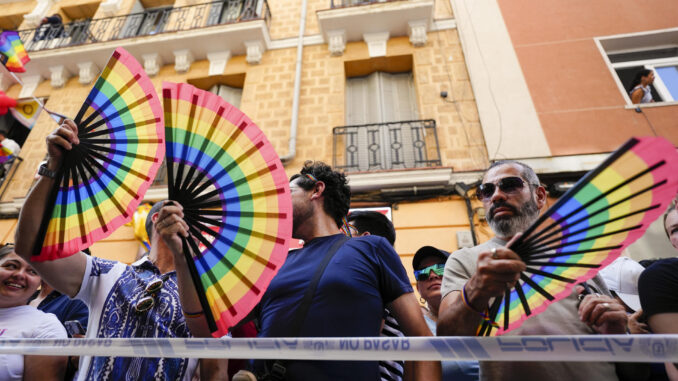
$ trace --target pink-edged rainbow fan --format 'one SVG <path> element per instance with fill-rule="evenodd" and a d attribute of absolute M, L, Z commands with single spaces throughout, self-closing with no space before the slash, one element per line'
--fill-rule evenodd
<path fill-rule="evenodd" d="M 541 313 L 551 304 L 570 295 L 575 285 L 591 278 L 620 255 L 621 251 L 643 235 L 650 224 L 664 212 L 678 190 L 678 154 L 675 147 L 663 138 L 652 137 L 648 138 L 632 138 L 613 153 L 599 166 L 583 177 L 533 224 L 524 233 L 511 247 L 528 265 L 514 288 L 506 290 L 503 296 L 496 298 L 489 309 L 490 320 L 499 322 L 496 330 L 489 321 L 482 322 L 478 335 L 499 335 L 516 328 L 531 316 Z"/>
<path fill-rule="evenodd" d="M 138 206 L 160 167 L 164 151 L 164 135 L 162 107 L 152 84 L 139 63 L 125 49 L 117 48 L 78 113 L 74 121 L 78 127 L 79 144 L 65 154 L 63 166 L 59 172 L 50 196 L 33 253 L 33 260 L 49 260 L 68 256 L 107 236 L 130 219 Z"/>
<path fill-rule="evenodd" d="M 190 230 L 190 238 L 184 241 L 184 252 L 213 336 L 221 337 L 253 309 L 286 258 L 292 229 L 292 212 L 288 181 L 280 159 L 263 133 L 245 114 L 216 95 L 185 84 L 163 83 L 163 91 L 166 131 L 166 157 L 169 198 L 183 205 L 185 218 Z"/>

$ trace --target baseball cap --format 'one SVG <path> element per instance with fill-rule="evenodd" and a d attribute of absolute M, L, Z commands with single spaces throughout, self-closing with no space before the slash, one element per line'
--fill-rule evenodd
<path fill-rule="evenodd" d="M 436 248 L 432 246 L 424 246 L 418 249 L 413 258 L 412 264 L 414 270 L 419 270 L 421 262 L 427 257 L 431 256 L 440 258 L 444 261 L 446 261 L 450 254 L 447 252 Z"/>
<path fill-rule="evenodd" d="M 605 268 L 600 271 L 601 276 L 610 290 L 615 292 L 624 303 L 630 308 L 635 311 L 641 308 L 638 292 L 638 279 L 644 268 L 643 266 L 630 258 L 626 257 L 619 257 Z"/>

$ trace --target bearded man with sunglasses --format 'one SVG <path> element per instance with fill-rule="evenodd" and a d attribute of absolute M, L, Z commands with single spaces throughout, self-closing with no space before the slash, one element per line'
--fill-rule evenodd
<path fill-rule="evenodd" d="M 445 267 L 441 292 L 442 296 L 438 322 L 438 335 L 474 336 L 492 300 L 514 286 L 526 266 L 517 254 L 508 248 L 539 216 L 539 212 L 546 202 L 546 191 L 531 168 L 523 163 L 512 161 L 501 161 L 493 164 L 486 172 L 477 193 L 485 208 L 488 222 L 495 235 L 490 241 L 474 247 L 462 249 L 450 255 Z M 583 290 L 581 286 L 568 297 L 550 305 L 543 313 L 531 317 L 518 328 L 511 331 L 505 335 L 548 335 L 625 334 L 627 318 L 622 306 L 612 298 L 599 275 L 588 282 L 589 287 L 601 294 L 587 295 L 580 303 L 577 293 Z M 481 380 L 618 380 L 614 364 L 597 362 L 576 363 L 568 362 L 480 362 Z"/>

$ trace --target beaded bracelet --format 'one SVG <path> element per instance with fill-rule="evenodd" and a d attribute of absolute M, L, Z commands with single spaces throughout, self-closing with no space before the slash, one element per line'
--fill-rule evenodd
<path fill-rule="evenodd" d="M 463 285 L 461 294 L 463 303 L 466 307 L 466 308 L 475 313 L 481 315 L 483 322 L 485 322 L 498 329 L 499 325 L 490 318 L 488 309 L 486 307 L 485 312 L 478 311 L 470 305 L 465 289 L 466 284 Z"/>
<path fill-rule="evenodd" d="M 183 314 L 185 318 L 198 318 L 204 315 L 204 311 L 200 311 L 192 313 L 191 312 L 187 312 L 182 309 L 182 314 Z"/>

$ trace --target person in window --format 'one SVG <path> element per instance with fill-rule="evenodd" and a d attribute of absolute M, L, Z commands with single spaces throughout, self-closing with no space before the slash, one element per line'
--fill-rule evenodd
<path fill-rule="evenodd" d="M 629 87 L 629 94 L 631 98 L 633 104 L 647 103 L 654 102 L 651 92 L 650 85 L 654 82 L 655 75 L 653 71 L 648 69 L 643 69 L 636 73 L 636 75 L 631 83 Z"/>
<path fill-rule="evenodd" d="M 64 29 L 62 16 L 56 13 L 51 16 L 43 18 L 37 31 L 36 30 L 36 34 L 35 41 L 58 38 L 63 37 L 64 33 Z"/>

